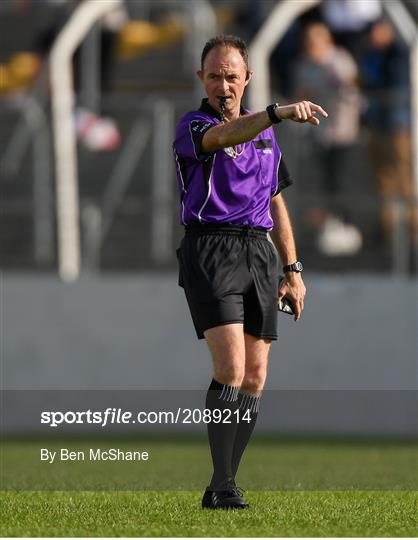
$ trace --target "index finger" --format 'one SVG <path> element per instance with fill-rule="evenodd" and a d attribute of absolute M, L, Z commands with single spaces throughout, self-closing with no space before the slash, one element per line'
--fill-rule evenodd
<path fill-rule="evenodd" d="M 302 314 L 303 308 L 303 302 L 301 301 L 299 301 L 294 303 L 294 320 L 296 321 L 300 319 Z"/>
<path fill-rule="evenodd" d="M 324 118 L 328 117 L 328 113 L 320 106 L 314 103 L 310 102 L 311 110 L 314 112 L 319 112 Z"/>

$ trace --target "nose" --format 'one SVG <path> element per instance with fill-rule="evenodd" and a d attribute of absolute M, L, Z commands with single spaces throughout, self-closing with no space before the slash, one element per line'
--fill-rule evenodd
<path fill-rule="evenodd" d="M 220 82 L 220 88 L 222 91 L 224 96 L 225 95 L 227 94 L 229 89 L 229 85 L 226 79 L 224 77 Z"/>

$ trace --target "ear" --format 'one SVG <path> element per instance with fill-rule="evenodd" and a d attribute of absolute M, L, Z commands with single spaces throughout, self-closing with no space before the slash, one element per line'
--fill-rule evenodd
<path fill-rule="evenodd" d="M 202 70 L 198 70 L 196 73 L 198 77 L 200 80 L 201 81 L 203 82 L 203 72 Z"/>
<path fill-rule="evenodd" d="M 254 72 L 249 70 L 247 70 L 245 82 L 245 87 L 248 84 L 252 77 Z"/>

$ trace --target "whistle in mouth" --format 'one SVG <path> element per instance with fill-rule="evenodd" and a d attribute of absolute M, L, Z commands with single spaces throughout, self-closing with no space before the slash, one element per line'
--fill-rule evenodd
<path fill-rule="evenodd" d="M 225 107 L 225 103 L 227 98 L 223 96 L 218 98 L 220 99 L 219 100 L 220 108 L 224 109 Z"/>

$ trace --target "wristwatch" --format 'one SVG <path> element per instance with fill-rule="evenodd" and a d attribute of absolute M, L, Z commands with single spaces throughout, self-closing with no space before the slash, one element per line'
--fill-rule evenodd
<path fill-rule="evenodd" d="M 295 272 L 299 273 L 302 272 L 303 268 L 303 266 L 301 262 L 299 261 L 297 261 L 294 263 L 283 266 L 283 273 L 290 272 Z"/>
<path fill-rule="evenodd" d="M 274 124 L 280 123 L 283 120 L 277 116 L 275 112 L 275 111 L 279 106 L 279 104 L 277 102 L 266 107 L 266 111 L 269 117 L 270 121 Z"/>

